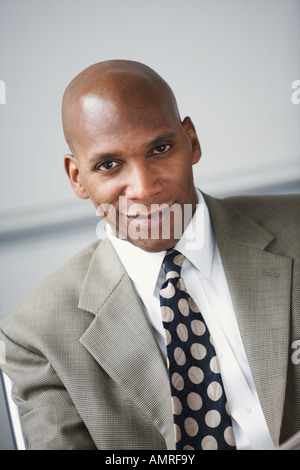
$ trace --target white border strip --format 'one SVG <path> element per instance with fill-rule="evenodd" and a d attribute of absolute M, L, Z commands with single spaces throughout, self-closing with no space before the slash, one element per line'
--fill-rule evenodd
<path fill-rule="evenodd" d="M 7 401 L 9 409 L 10 417 L 12 424 L 14 435 L 17 447 L 17 450 L 27 450 L 25 440 L 21 426 L 20 417 L 19 411 L 17 406 L 12 399 L 11 395 L 12 385 L 11 381 L 8 376 L 4 373 L 2 373 Z"/>

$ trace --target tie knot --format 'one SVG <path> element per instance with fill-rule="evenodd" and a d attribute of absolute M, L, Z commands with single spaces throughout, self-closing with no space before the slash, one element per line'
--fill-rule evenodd
<path fill-rule="evenodd" d="M 179 252 L 180 251 L 175 250 L 171 250 L 167 251 L 163 263 L 163 269 L 167 278 L 171 278 L 180 277 L 180 274 L 184 259 L 184 255 Z"/>

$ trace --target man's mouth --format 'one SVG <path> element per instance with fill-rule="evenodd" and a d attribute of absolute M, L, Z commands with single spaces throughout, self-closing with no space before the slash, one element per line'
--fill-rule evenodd
<path fill-rule="evenodd" d="M 133 211 L 128 210 L 127 217 L 131 223 L 135 225 L 140 227 L 140 229 L 148 229 L 153 227 L 158 226 L 165 220 L 169 217 L 171 210 L 172 205 L 165 204 L 157 205 L 160 209 L 154 209 L 149 213 L 145 213 L 137 211 L 133 212 Z"/>

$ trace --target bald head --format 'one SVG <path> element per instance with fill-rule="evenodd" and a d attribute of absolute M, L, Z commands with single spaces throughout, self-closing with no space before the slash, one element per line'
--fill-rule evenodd
<path fill-rule="evenodd" d="M 126 112 L 135 112 L 139 120 L 142 110 L 145 115 L 150 106 L 159 106 L 169 113 L 173 114 L 175 119 L 180 119 L 175 97 L 169 85 L 151 68 L 139 62 L 124 60 L 111 60 L 94 64 L 81 72 L 70 82 L 64 94 L 62 106 L 62 114 L 64 134 L 73 154 L 75 146 L 84 134 L 86 121 L 92 120 L 96 112 L 99 120 L 99 113 L 102 113 L 103 124 L 107 123 L 111 114 L 122 112 L 124 121 L 126 123 Z"/>

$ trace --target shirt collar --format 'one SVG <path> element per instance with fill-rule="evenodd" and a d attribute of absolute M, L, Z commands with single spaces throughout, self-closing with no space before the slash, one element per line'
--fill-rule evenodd
<path fill-rule="evenodd" d="M 198 198 L 198 204 L 192 219 L 185 230 L 182 237 L 174 248 L 181 252 L 192 264 L 206 276 L 210 278 L 215 243 L 215 239 L 209 212 L 203 196 L 199 190 L 197 190 Z M 147 252 L 127 241 L 114 236 L 107 225 L 106 232 L 127 272 L 139 292 L 144 292 L 151 296 L 154 292 L 158 278 L 166 251 L 153 253 Z"/>
<path fill-rule="evenodd" d="M 215 241 L 214 232 L 208 208 L 201 192 L 197 189 L 198 199 L 198 203 L 197 208 L 189 224 L 184 232 L 182 237 L 174 248 L 179 251 L 199 270 L 206 276 L 210 278 L 214 251 Z"/>
<path fill-rule="evenodd" d="M 158 252 L 148 252 L 134 245 L 126 240 L 118 238 L 113 235 L 109 226 L 107 226 L 106 230 L 108 237 L 112 243 L 117 253 L 129 276 L 133 282 L 139 293 L 153 294 L 166 251 Z"/>

